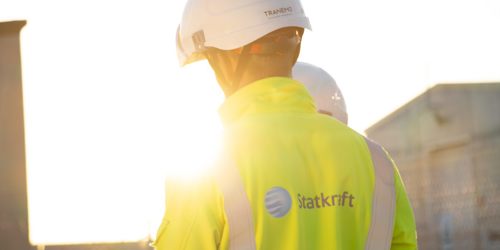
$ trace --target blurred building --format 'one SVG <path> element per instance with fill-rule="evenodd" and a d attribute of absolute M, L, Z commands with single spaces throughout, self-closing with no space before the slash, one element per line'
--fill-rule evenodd
<path fill-rule="evenodd" d="M 371 127 L 366 132 L 368 136 L 381 144 L 391 153 L 399 168 L 414 209 L 417 224 L 419 249 L 500 249 L 500 83 L 480 83 L 478 84 L 446 84 L 438 85 L 419 96 Z"/>

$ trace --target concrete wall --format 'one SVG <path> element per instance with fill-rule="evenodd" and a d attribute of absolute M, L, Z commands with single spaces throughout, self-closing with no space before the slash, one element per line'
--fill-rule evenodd
<path fill-rule="evenodd" d="M 367 135 L 386 147 L 397 163 L 415 211 L 420 249 L 500 249 L 500 84 L 452 84 L 438 85 L 412 101 L 367 130 Z"/>
<path fill-rule="evenodd" d="M 30 249 L 28 234 L 27 197 L 24 132 L 23 104 L 19 32 L 25 24 L 24 20 L 19 22 L 8 22 L 0 23 L 0 249 L 5 250 L 19 250 Z"/>

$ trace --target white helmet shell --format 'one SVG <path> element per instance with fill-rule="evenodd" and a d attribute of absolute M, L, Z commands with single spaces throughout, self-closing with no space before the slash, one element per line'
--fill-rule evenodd
<path fill-rule="evenodd" d="M 201 54 L 206 47 L 213 47 L 224 50 L 229 50 L 242 47 L 273 31 L 286 27 L 298 27 L 310 29 L 309 19 L 305 15 L 300 0 L 188 0 L 184 10 L 182 20 L 177 32 L 177 53 L 180 64 L 183 65 L 205 58 Z"/>
<path fill-rule="evenodd" d="M 341 91 L 332 76 L 322 69 L 314 65 L 302 62 L 297 62 L 294 67 L 292 74 L 294 79 L 304 84 L 313 98 L 319 112 L 328 113 L 340 121 L 346 124 L 348 123 L 348 118 L 345 101 Z"/>

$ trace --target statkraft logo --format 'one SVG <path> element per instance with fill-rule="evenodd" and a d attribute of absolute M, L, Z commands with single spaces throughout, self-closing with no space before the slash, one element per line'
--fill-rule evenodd
<path fill-rule="evenodd" d="M 313 196 L 308 196 L 298 193 L 297 197 L 299 209 L 314 209 L 330 207 L 346 207 L 353 208 L 355 205 L 354 201 L 355 197 L 351 194 L 346 191 L 341 194 L 326 195 L 323 193 Z"/>
<path fill-rule="evenodd" d="M 264 11 L 264 13 L 266 16 L 266 17 L 270 18 L 281 17 L 279 16 L 289 15 L 293 13 L 293 9 L 290 5 L 290 7 L 284 7 L 271 10 Z"/>
<path fill-rule="evenodd" d="M 281 187 L 273 187 L 266 193 L 265 198 L 265 205 L 267 210 L 272 216 L 276 218 L 280 218 L 286 215 L 289 211 L 291 207 L 292 202 L 291 197 L 288 191 Z"/>

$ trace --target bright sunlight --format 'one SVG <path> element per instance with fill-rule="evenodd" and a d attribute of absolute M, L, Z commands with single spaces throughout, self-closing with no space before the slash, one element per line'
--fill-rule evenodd
<path fill-rule="evenodd" d="M 0 20 L 26 19 L 28 23 L 21 34 L 26 128 L 30 240 L 35 244 L 138 241 L 153 237 L 161 219 L 164 200 L 164 181 L 166 177 L 187 178 L 200 173 L 213 162 L 220 147 L 221 127 L 217 112 L 223 96 L 208 65 L 202 62 L 181 69 L 177 64 L 174 37 L 185 1 L 120 1 L 4 0 L 0 5 Z M 360 132 L 410 99 L 438 82 L 486 81 L 499 79 L 500 7 L 493 0 L 473 1 L 423 1 L 405 4 L 400 1 L 385 0 L 377 3 L 368 1 L 354 2 L 303 1 L 306 13 L 310 17 L 314 32 L 306 32 L 300 60 L 318 65 L 332 74 L 344 93 L 352 127 Z"/>
<path fill-rule="evenodd" d="M 68 3 L 64 1 L 47 1 L 42 4 L 32 1 L 30 9 L 14 6 L 11 13 L 19 12 L 19 17 L 13 16 L 8 18 L 28 18 L 28 23 L 22 33 L 22 42 L 26 127 L 30 237 L 33 244 L 59 244 L 93 242 L 114 242 L 143 240 L 153 237 L 161 220 L 164 198 L 164 177 L 183 178 L 199 173 L 213 162 L 219 146 L 221 130 L 217 109 L 224 98 L 206 64 L 195 65 L 181 70 L 177 63 L 173 36 L 180 14 L 164 15 L 165 10 L 181 10 L 183 2 L 168 7 L 166 2 L 145 3 L 116 1 Z"/>

